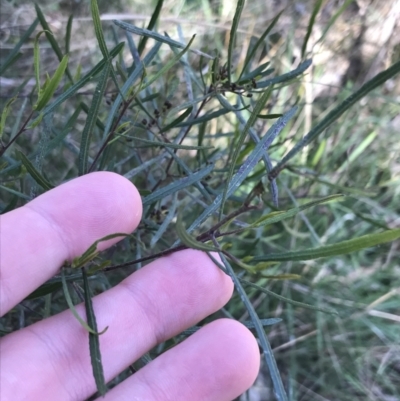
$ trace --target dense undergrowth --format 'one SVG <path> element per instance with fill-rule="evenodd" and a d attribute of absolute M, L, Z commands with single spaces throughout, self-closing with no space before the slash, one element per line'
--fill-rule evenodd
<path fill-rule="evenodd" d="M 272 387 L 279 400 L 392 400 L 400 398 L 399 261 L 400 213 L 399 190 L 399 144 L 394 121 L 400 111 L 398 90 L 393 83 L 400 69 L 400 61 L 395 59 L 362 83 L 349 79 L 326 94 L 310 96 L 324 70 L 324 65 L 311 62 L 318 44 L 325 44 L 353 1 L 341 2 L 322 24 L 323 1 L 316 1 L 303 26 L 287 25 L 281 19 L 297 17 L 289 9 L 277 10 L 253 35 L 249 34 L 251 7 L 238 0 L 229 28 L 214 32 L 212 39 L 203 28 L 195 38 L 186 22 L 194 10 L 203 12 L 211 25 L 225 13 L 223 5 L 189 2 L 180 11 L 185 24 L 171 23 L 166 31 L 157 28 L 173 7 L 158 0 L 151 19 L 133 24 L 129 21 L 100 22 L 96 1 L 92 1 L 91 54 L 82 54 L 72 18 L 54 33 L 39 5 L 24 36 L 1 56 L 0 74 L 3 80 L 0 158 L 0 210 L 4 213 L 24 204 L 41 193 L 68 180 L 91 171 L 106 170 L 118 172 L 134 182 L 143 197 L 144 215 L 138 230 L 112 250 L 99 255 L 90 253 L 70 266 L 1 319 L 1 329 L 5 334 L 67 308 L 66 293 L 77 303 L 82 295 L 90 306 L 90 294 L 82 290 L 82 266 L 86 269 L 93 295 L 108 289 L 151 259 L 183 247 L 221 251 L 224 269 L 233 277 L 237 291 L 227 307 L 201 324 L 223 315 L 238 319 L 254 329 L 263 350 L 265 367 L 258 383 L 243 399 L 272 399 Z M 150 358 L 182 340 L 182 334 L 150 353 Z M 128 371 L 116 378 L 114 384 L 129 375 Z"/>

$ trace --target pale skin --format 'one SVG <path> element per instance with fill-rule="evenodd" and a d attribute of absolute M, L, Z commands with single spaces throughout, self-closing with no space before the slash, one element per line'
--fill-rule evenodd
<path fill-rule="evenodd" d="M 64 262 L 82 254 L 95 240 L 116 232 L 132 233 L 139 223 L 142 211 L 140 196 L 132 183 L 117 174 L 106 172 L 97 172 L 78 178 L 47 192 L 24 206 L 0 217 L 0 311 L 1 317 L 48 279 L 58 273 Z M 130 276 L 117 286 L 95 297 L 93 301 L 99 330 L 110 327 L 100 338 L 105 378 L 109 381 L 157 344 L 185 330 L 225 305 L 232 295 L 234 283 L 202 251 L 186 250 L 156 260 Z M 101 400 L 136 401 L 228 401 L 234 399 L 252 385 L 258 373 L 260 361 L 258 345 L 252 333 L 238 322 L 221 318 L 206 326 L 180 344 L 160 356 L 106 394 Z M 3 337 L 0 342 L 0 400 L 78 401 L 86 399 L 96 391 L 90 361 L 87 332 L 68 310 Z M 99 249 L 105 249 L 119 241 L 115 239 L 99 244 Z M 77 310 L 85 317 L 84 308 L 80 305 Z"/>

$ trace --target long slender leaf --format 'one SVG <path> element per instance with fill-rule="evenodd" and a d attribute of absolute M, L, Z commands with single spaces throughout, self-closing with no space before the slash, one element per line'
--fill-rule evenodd
<path fill-rule="evenodd" d="M 303 147 L 307 145 L 323 132 L 323 131 L 358 101 L 370 92 L 400 72 L 400 60 L 387 69 L 378 74 L 366 83 L 358 90 L 347 98 L 306 134 L 304 138 L 295 145 L 289 152 L 274 168 L 269 174 L 270 179 L 276 178 L 279 173 L 287 162 L 295 156 Z"/>
<path fill-rule="evenodd" d="M 0 213 L 0 214 L 4 214 L 9 212 L 10 211 L 14 210 L 18 203 L 18 198 L 17 196 L 13 196 L 11 200 L 3 209 Z"/>
<path fill-rule="evenodd" d="M 273 78 L 263 81 L 261 81 L 257 82 L 257 88 L 265 88 L 272 85 L 280 83 L 283 83 L 291 80 L 302 74 L 305 70 L 307 70 L 312 63 L 312 59 L 308 59 L 303 62 L 295 69 L 289 72 Z"/>
<path fill-rule="evenodd" d="M 282 320 L 281 318 L 268 318 L 266 319 L 259 319 L 260 323 L 263 327 L 268 326 L 274 325 L 283 321 Z M 183 335 L 189 335 L 193 334 L 202 328 L 202 326 L 194 326 L 186 330 L 181 333 Z M 241 321 L 242 324 L 246 327 L 250 329 L 254 329 L 255 328 L 255 324 L 251 321 Z"/>
<path fill-rule="evenodd" d="M 156 40 L 162 43 L 166 43 L 166 44 L 180 48 L 184 48 L 185 45 L 170 38 L 166 36 L 150 30 L 142 28 L 139 28 L 131 24 L 118 20 L 113 20 L 113 23 L 127 31 L 141 36 L 145 36 Z"/>
<path fill-rule="evenodd" d="M 103 395 L 107 392 L 107 388 L 105 380 L 100 348 L 99 335 L 89 332 L 89 347 L 93 374 L 98 392 Z M 92 301 L 92 297 L 88 280 L 87 275 L 84 268 L 82 268 L 82 275 L 84 286 L 85 307 L 87 319 L 89 326 L 97 333 L 97 323 Z M 107 330 L 108 326 L 103 332 Z"/>
<path fill-rule="evenodd" d="M 4 189 L 3 190 L 17 196 L 18 197 L 22 199 L 30 201 L 31 199 L 30 197 L 18 191 L 12 189 L 0 184 L 0 189 Z"/>
<path fill-rule="evenodd" d="M 46 36 L 47 39 L 54 51 L 60 63 L 63 58 L 63 54 L 56 40 L 55 39 L 51 29 L 46 20 L 45 17 L 37 3 L 35 3 L 35 8 L 37 15 L 38 18 L 42 27 L 45 32 Z"/>
<path fill-rule="evenodd" d="M 216 94 L 217 99 L 224 108 L 226 110 L 229 112 L 230 112 L 242 111 L 247 109 L 251 106 L 249 105 L 248 105 L 240 109 L 236 106 L 232 106 L 230 102 L 221 94 L 218 91 Z"/>
<path fill-rule="evenodd" d="M 35 3 L 35 8 L 37 15 L 38 18 L 43 29 L 47 39 L 50 44 L 60 63 L 61 63 L 64 57 L 63 53 L 56 40 L 52 31 L 45 18 L 45 17 L 37 3 Z M 68 68 L 67 68 L 66 72 L 68 79 L 72 82 L 73 80 Z"/>
<path fill-rule="evenodd" d="M 280 133 L 287 123 L 294 115 L 297 109 L 298 108 L 294 107 L 283 115 L 267 132 L 257 145 L 251 154 L 242 165 L 230 182 L 227 192 L 227 197 L 231 196 L 259 161 L 266 150 L 279 133 Z M 213 203 L 205 209 L 201 215 L 197 217 L 187 230 L 190 233 L 207 219 L 212 214 L 216 211 L 221 204 L 223 195 L 219 194 L 215 199 Z"/>
<path fill-rule="evenodd" d="M 143 200 L 143 206 L 148 205 L 166 197 L 168 195 L 170 195 L 197 182 L 207 175 L 213 170 L 214 166 L 212 163 L 203 169 L 195 173 L 193 173 L 188 176 L 174 182 L 164 187 L 159 189 L 153 193 L 147 196 Z"/>
<path fill-rule="evenodd" d="M 43 32 L 44 31 L 40 31 L 35 37 L 33 53 L 33 59 L 34 73 L 36 85 L 36 89 L 38 92 L 38 98 L 40 95 L 41 90 L 40 77 L 40 55 L 39 40 L 40 36 Z"/>
<path fill-rule="evenodd" d="M 236 35 L 240 20 L 242 12 L 245 2 L 245 0 L 237 0 L 237 3 L 235 12 L 230 32 L 230 37 L 228 47 L 228 48 L 227 70 L 229 82 L 231 82 L 232 78 L 232 66 L 233 50 L 235 45 L 236 39 Z"/>
<path fill-rule="evenodd" d="M 103 58 L 98 64 L 76 83 L 61 95 L 52 103 L 43 110 L 43 114 L 48 114 L 52 112 L 61 104 L 69 98 L 74 94 L 82 87 L 93 79 L 98 73 L 102 71 L 106 62 L 110 62 L 107 59 Z M 118 55 L 123 48 L 125 43 L 120 43 L 111 51 L 109 55 L 111 59 Z"/>
<path fill-rule="evenodd" d="M 73 19 L 73 15 L 71 14 L 68 19 L 66 28 L 65 45 L 65 50 L 66 54 L 69 54 L 70 50 L 70 42 L 72 30 Z"/>
<path fill-rule="evenodd" d="M 109 54 L 104 37 L 103 31 L 102 29 L 100 15 L 98 7 L 97 0 L 90 0 L 91 12 L 91 14 L 95 31 L 95 33 L 99 46 L 101 52 L 104 58 L 107 59 L 109 58 Z"/>
<path fill-rule="evenodd" d="M 255 122 L 257 118 L 258 114 L 260 114 L 271 94 L 272 86 L 269 90 L 265 91 L 257 102 L 248 120 L 239 137 L 235 146 L 234 152 L 230 161 L 230 166 L 228 174 L 226 178 L 227 183 L 224 190 L 222 199 L 221 204 L 220 212 L 220 216 L 222 215 L 224 206 L 225 200 L 227 196 L 228 187 L 230 186 L 233 174 L 239 154 L 241 150 L 242 146 L 250 128 L 252 127 Z"/>
<path fill-rule="evenodd" d="M 172 222 L 176 215 L 176 211 L 177 207 L 181 204 L 178 201 L 178 193 L 176 192 L 173 196 L 172 200 L 168 208 L 168 212 L 162 223 L 160 225 L 157 231 L 152 237 L 150 243 L 150 248 L 153 248 L 162 237 Z"/>
<path fill-rule="evenodd" d="M 42 285 L 25 298 L 26 300 L 38 298 L 47 295 L 56 291 L 57 291 L 62 288 L 62 284 L 60 282 L 57 282 L 53 283 L 46 283 Z"/>
<path fill-rule="evenodd" d="M 317 307 L 313 305 L 300 302 L 290 299 L 276 293 L 256 284 L 244 279 L 240 278 L 240 282 L 247 286 L 254 288 L 268 295 L 286 303 L 306 309 L 308 309 L 325 313 L 330 314 L 338 315 L 338 312 L 334 310 Z"/>
<path fill-rule="evenodd" d="M 222 269 L 231 277 L 234 283 L 236 291 L 239 293 L 241 300 L 246 308 L 253 323 L 261 346 L 266 364 L 267 364 L 272 381 L 275 395 L 278 401 L 288 401 L 287 397 L 274 356 L 273 352 L 260 320 L 239 279 L 223 253 L 219 253 L 223 266 L 208 252 L 209 257 Z"/>
<path fill-rule="evenodd" d="M 329 31 L 331 27 L 336 21 L 339 17 L 347 8 L 350 4 L 354 2 L 354 0 L 345 0 L 341 7 L 340 7 L 325 26 L 325 27 L 320 39 L 315 43 L 318 43 L 324 40 L 325 37 Z"/>
<path fill-rule="evenodd" d="M 107 86 L 107 83 L 111 67 L 110 63 L 106 63 L 106 64 L 95 91 L 82 134 L 81 145 L 80 143 L 79 164 L 78 166 L 79 170 L 79 175 L 85 175 L 88 171 L 88 165 L 89 149 L 91 141 L 93 130 L 97 120 L 100 106 L 103 100 L 104 93 Z"/>
<path fill-rule="evenodd" d="M 124 138 L 131 138 L 137 141 L 149 144 L 152 147 L 157 147 L 177 149 L 192 150 L 203 150 L 212 149 L 215 147 L 211 146 L 203 146 L 185 145 L 181 145 L 173 143 L 157 141 L 148 140 L 143 138 L 138 137 L 124 134 L 119 135 Z"/>
<path fill-rule="evenodd" d="M 184 122 L 180 122 L 180 123 L 175 126 L 177 127 L 181 127 L 190 126 L 203 123 L 209 121 L 226 114 L 230 112 L 230 111 L 225 108 L 213 112 L 207 113 L 200 117 L 193 119 L 188 120 Z"/>
<path fill-rule="evenodd" d="M 131 24 L 118 20 L 112 20 L 116 25 L 129 32 L 143 36 L 146 36 L 155 40 L 161 43 L 165 43 L 172 46 L 179 48 L 185 48 L 186 45 L 153 31 L 142 28 L 139 28 Z M 214 57 L 200 51 L 192 49 L 190 51 L 197 54 L 210 59 L 214 59 Z"/>
<path fill-rule="evenodd" d="M 240 81 L 248 66 L 251 62 L 258 48 L 261 44 L 263 44 L 264 40 L 270 32 L 275 25 L 279 19 L 284 10 L 283 10 L 277 14 L 273 19 L 267 28 L 260 37 L 252 48 L 248 55 L 246 57 L 243 68 L 238 79 L 238 81 Z"/>
<path fill-rule="evenodd" d="M 183 213 L 178 213 L 178 216 L 176 224 L 176 230 L 179 237 L 183 244 L 190 248 L 198 250 L 200 250 L 208 252 L 218 252 L 218 248 L 216 248 L 213 246 L 208 245 L 198 241 L 193 237 L 189 234 L 187 232 L 183 224 L 182 217 Z"/>
<path fill-rule="evenodd" d="M 270 183 L 271 192 L 273 204 L 278 208 L 278 189 L 277 185 L 276 180 L 272 180 Z M 265 150 L 262 155 L 262 159 L 264 163 L 266 171 L 269 173 L 273 169 L 272 163 L 269 156 Z M 257 134 L 253 128 L 249 128 L 249 135 L 253 142 L 256 144 L 260 142 L 260 140 Z M 241 112 L 237 111 L 235 113 L 241 125 L 244 126 L 246 125 L 246 121 Z"/>
<path fill-rule="evenodd" d="M 163 3 L 164 0 L 158 0 L 156 7 L 154 11 L 147 27 L 147 30 L 152 31 L 158 19 L 162 9 Z M 140 56 L 142 54 L 147 42 L 148 38 L 148 36 L 143 36 L 140 41 L 138 47 L 138 52 Z"/>
<path fill-rule="evenodd" d="M 127 80 L 122 87 L 109 112 L 107 120 L 105 124 L 105 128 L 103 134 L 104 141 L 106 140 L 113 123 L 115 117 L 123 100 L 123 96 L 125 96 L 132 87 L 138 78 L 142 76 L 144 67 L 148 65 L 151 62 L 158 52 L 161 46 L 161 43 L 157 43 L 146 56 L 142 63 L 138 64 L 129 76 Z"/>
<path fill-rule="evenodd" d="M 91 13 L 96 37 L 101 51 L 104 57 L 108 60 L 110 59 L 109 53 L 104 36 L 101 23 L 100 15 L 98 7 L 97 0 L 90 0 L 91 8 Z M 110 73 L 116 87 L 119 89 L 119 86 L 117 78 L 113 68 L 111 68 Z"/>
<path fill-rule="evenodd" d="M 316 0 L 316 2 L 312 12 L 305 37 L 303 43 L 301 53 L 301 57 L 303 58 L 307 49 L 307 45 L 312 32 L 316 17 L 324 1 L 325 0 Z"/>
<path fill-rule="evenodd" d="M 0 120 L 0 144 L 2 139 L 2 138 L 4 131 L 5 125 L 8 115 L 10 111 L 10 108 L 12 104 L 16 99 L 16 97 L 12 97 L 14 98 L 9 99 L 5 105 L 2 112 Z"/>
<path fill-rule="evenodd" d="M 170 123 L 163 127 L 160 132 L 165 132 L 175 127 L 180 123 L 189 115 L 190 115 L 193 109 L 193 107 L 192 106 L 185 110 L 185 112 L 180 115 Z"/>
<path fill-rule="evenodd" d="M 271 63 L 267 62 L 263 64 L 256 68 L 252 71 L 242 76 L 242 78 L 237 82 L 240 86 L 241 85 L 251 80 L 252 79 L 259 79 L 262 77 L 269 75 L 275 71 L 275 69 L 273 68 L 266 69 L 266 67 Z"/>
<path fill-rule="evenodd" d="M 22 46 L 35 30 L 39 22 L 40 21 L 37 17 L 34 21 L 25 32 L 4 61 L 0 66 L 0 76 L 2 76 L 5 71 L 11 66 L 13 62 L 15 62 L 18 56 L 20 50 Z"/>
<path fill-rule="evenodd" d="M 165 74 L 168 70 L 172 68 L 189 49 L 196 35 L 193 35 L 191 39 L 185 48 L 177 54 L 170 60 L 166 63 L 163 66 L 155 75 L 151 76 L 142 87 L 142 91 L 148 87 L 160 77 Z"/>
<path fill-rule="evenodd" d="M 104 331 L 99 333 L 91 328 L 85 320 L 83 320 L 77 311 L 70 295 L 64 269 L 62 269 L 61 272 L 61 279 L 64 296 L 70 310 L 74 317 L 75 317 L 85 330 L 92 334 L 97 335 L 99 335 L 105 332 L 105 329 Z"/>
<path fill-rule="evenodd" d="M 63 77 L 68 64 L 68 57 L 66 54 L 63 58 L 53 76 L 48 83 L 39 96 L 39 99 L 34 107 L 37 111 L 41 111 L 48 103 L 51 99 L 60 82 Z"/>
<path fill-rule="evenodd" d="M 55 187 L 45 178 L 44 178 L 31 162 L 23 153 L 17 150 L 16 152 L 22 163 L 25 167 L 29 173 L 36 182 L 38 184 L 44 189 L 47 191 Z"/>
<path fill-rule="evenodd" d="M 342 193 L 341 194 L 333 195 L 324 198 L 309 202 L 303 205 L 284 211 L 280 211 L 272 212 L 259 218 L 253 223 L 249 225 L 246 229 L 259 227 L 276 223 L 292 217 L 296 215 L 300 212 L 309 208 L 315 206 L 336 200 L 343 197 Z"/>
<path fill-rule="evenodd" d="M 266 255 L 253 257 L 252 261 L 296 261 L 311 260 L 323 257 L 329 257 L 342 255 L 379 245 L 384 243 L 391 242 L 400 238 L 400 229 L 394 229 L 392 230 L 388 230 L 378 233 L 370 234 L 333 244 L 322 246 L 317 248 L 313 248 L 300 251 L 290 251 L 283 253 L 273 253 Z"/>
<path fill-rule="evenodd" d="M 94 259 L 99 253 L 97 249 L 97 245 L 102 242 L 119 237 L 125 237 L 129 235 L 130 234 L 120 233 L 114 233 L 101 238 L 101 239 L 95 241 L 83 254 L 79 256 L 74 258 L 72 263 L 71 266 L 73 268 L 80 268 L 84 266 L 86 264 Z"/>

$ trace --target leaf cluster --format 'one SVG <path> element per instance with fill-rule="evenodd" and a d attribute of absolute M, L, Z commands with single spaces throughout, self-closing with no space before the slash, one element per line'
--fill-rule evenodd
<path fill-rule="evenodd" d="M 277 72 L 271 60 L 260 62 L 260 54 L 268 48 L 268 38 L 284 12 L 277 13 L 257 40 L 250 42 L 244 60 L 238 60 L 234 53 L 240 38 L 238 28 L 246 1 L 238 0 L 230 31 L 227 49 L 200 48 L 194 35 L 187 43 L 178 29 L 179 40 L 172 39 L 169 34 L 157 32 L 157 23 L 162 12 L 163 1 L 159 0 L 146 29 L 121 21 L 113 21 L 115 43 L 110 46 L 101 21 L 96 0 L 91 0 L 91 12 L 96 38 L 101 54 L 95 67 L 77 66 L 75 74 L 70 64 L 70 48 L 73 19 L 69 19 L 65 34 L 65 45 L 61 46 L 52 32 L 40 7 L 36 5 L 37 18 L 0 66 L 0 75 L 18 63 L 21 47 L 41 26 L 34 43 L 33 74 L 36 83 L 31 99 L 23 102 L 16 119 L 12 121 L 11 112 L 19 101 L 17 91 L 3 107 L 0 125 L 1 189 L 5 194 L 1 207 L 2 214 L 23 204 L 37 194 L 51 189 L 68 179 L 99 170 L 114 171 L 133 181 L 141 193 L 144 209 L 143 218 L 137 233 L 122 240 L 124 252 L 118 252 L 109 260 L 97 252 L 97 243 L 124 234 L 116 234 L 100 239 L 56 277 L 38 289 L 28 299 L 53 296 L 62 290 L 69 308 L 88 332 L 94 377 L 100 394 L 106 391 L 98 337 L 103 333 L 98 331 L 92 304 L 93 283 L 106 277 L 112 282 L 112 275 L 124 274 L 159 256 L 190 247 L 207 252 L 220 268 L 231 276 L 240 299 L 240 305 L 234 300 L 235 310 L 245 310 L 252 321 L 247 324 L 257 333 L 278 401 L 288 399 L 264 325 L 275 323 L 255 309 L 252 301 L 254 294 L 263 294 L 274 302 L 335 315 L 330 305 L 310 305 L 266 288 L 268 283 L 302 278 L 302 268 L 291 270 L 287 266 L 323 258 L 343 257 L 397 240 L 400 236 L 400 230 L 387 225 L 373 216 L 357 198 L 372 198 L 378 185 L 365 189 L 330 182 L 318 171 L 328 138 L 337 134 L 332 127 L 361 100 L 400 72 L 400 62 L 395 63 L 336 104 L 302 138 L 295 132 L 301 123 L 304 102 L 301 97 L 302 77 L 312 69 L 312 60 L 306 56 L 310 38 L 322 1 L 316 2 L 301 49 L 301 57 L 290 71 Z M 334 232 L 324 238 L 324 227 L 331 226 L 344 212 L 356 214 L 369 228 L 357 231 L 353 239 Z M 51 76 L 42 70 L 39 37 L 45 37 L 59 62 Z M 80 319 L 69 291 L 75 282 L 82 282 L 87 321 Z M 33 147 L 29 138 L 38 130 L 44 133 Z M 374 139 L 374 135 L 353 156 L 353 162 Z M 291 245 L 301 238 L 307 238 L 297 250 Z M 65 151 L 72 155 L 64 160 L 58 158 Z M 305 155 L 308 146 L 315 146 L 316 151 Z M 219 253 L 222 263 L 215 260 L 214 252 Z M 89 96 L 82 95 L 84 89 L 89 91 Z M 284 190 L 286 197 L 278 196 Z"/>

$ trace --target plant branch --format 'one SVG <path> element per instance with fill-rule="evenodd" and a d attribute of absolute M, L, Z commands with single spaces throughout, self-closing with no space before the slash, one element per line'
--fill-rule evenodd
<path fill-rule="evenodd" d="M 11 139 L 7 145 L 3 145 L 0 141 L 0 156 L 2 156 L 6 151 L 15 141 L 22 133 L 26 131 L 26 129 L 25 129 L 32 116 L 33 116 L 34 110 L 32 110 L 25 122 L 24 122 L 22 126 L 15 136 Z"/>

